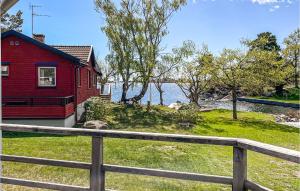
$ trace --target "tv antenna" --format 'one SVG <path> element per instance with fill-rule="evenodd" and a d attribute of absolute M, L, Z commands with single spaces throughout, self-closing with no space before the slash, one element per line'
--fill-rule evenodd
<path fill-rule="evenodd" d="M 38 8 L 43 6 L 39 5 L 30 4 L 29 6 L 31 10 L 32 14 L 31 13 L 32 17 L 32 36 L 34 33 L 34 17 L 42 17 L 42 16 L 46 17 L 50 17 L 50 15 L 38 14 L 35 12 L 35 8 Z"/>

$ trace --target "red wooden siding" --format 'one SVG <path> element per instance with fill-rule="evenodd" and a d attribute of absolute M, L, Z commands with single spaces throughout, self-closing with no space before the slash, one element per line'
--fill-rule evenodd
<path fill-rule="evenodd" d="M 98 90 L 96 85 L 93 82 L 93 76 L 97 75 L 97 74 L 92 66 L 91 60 L 87 66 L 80 69 L 81 84 L 77 89 L 77 103 L 79 104 L 86 100 L 87 99 L 93 96 L 97 96 L 100 94 L 100 90 Z M 88 87 L 88 71 L 91 71 L 91 88 Z"/>
<path fill-rule="evenodd" d="M 3 118 L 34 118 L 65 118 L 73 114 L 74 110 L 74 105 L 75 104 L 71 103 L 64 106 L 34 106 L 30 107 L 24 106 L 6 106 L 2 107 L 3 114 Z"/>
<path fill-rule="evenodd" d="M 76 101 L 78 105 L 90 97 L 99 95 L 99 91 L 93 83 L 93 81 L 90 88 L 88 88 L 88 70 L 91 71 L 91 77 L 98 74 L 92 66 L 92 58 L 88 65 L 80 68 L 81 78 L 81 85 L 79 88 L 76 82 L 76 68 L 74 63 L 63 57 L 48 50 L 46 50 L 15 36 L 9 36 L 1 40 L 2 51 L 1 56 L 2 62 L 9 62 L 9 76 L 2 76 L 2 95 L 5 97 L 9 96 L 14 97 L 24 96 L 29 97 L 57 97 L 76 96 L 77 92 L 77 96 Z M 3 117 L 8 118 L 17 118 L 18 116 L 21 118 L 27 117 L 34 118 L 66 118 L 75 112 L 74 103 L 63 106 L 3 106 Z M 36 63 L 56 63 L 56 87 L 38 87 L 38 67 Z M 11 41 L 16 42 L 17 40 L 19 45 L 10 45 Z"/>
<path fill-rule="evenodd" d="M 53 53 L 38 47 L 19 38 L 11 36 L 2 40 L 1 44 L 2 46 L 2 50 L 1 54 L 3 62 L 10 62 L 9 67 L 9 77 L 2 77 L 2 88 L 3 96 L 65 96 L 74 95 L 74 64 L 67 60 Z M 57 63 L 56 74 L 56 88 L 42 88 L 38 87 L 37 67 L 36 64 L 38 62 L 53 62 Z M 19 41 L 19 46 L 9 46 L 10 41 Z"/>

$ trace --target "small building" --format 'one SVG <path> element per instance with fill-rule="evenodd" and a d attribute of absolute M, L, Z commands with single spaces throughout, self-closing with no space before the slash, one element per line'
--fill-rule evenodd
<path fill-rule="evenodd" d="M 93 96 L 98 96 L 100 91 L 97 87 L 97 78 L 101 77 L 101 73 L 95 59 L 94 51 L 92 46 L 63 46 L 49 45 L 45 44 L 45 35 L 33 35 L 33 38 L 12 30 L 6 32 L 2 33 L 1 40 L 1 64 L 2 86 L 2 117 L 4 123 L 34 124 L 39 125 L 64 126 L 69 127 L 74 125 L 80 118 L 84 110 L 84 104 L 87 99 Z"/>

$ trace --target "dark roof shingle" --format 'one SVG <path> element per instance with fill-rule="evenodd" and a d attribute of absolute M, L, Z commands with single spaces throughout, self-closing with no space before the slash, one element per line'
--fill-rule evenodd
<path fill-rule="evenodd" d="M 92 46 L 77 46 L 59 45 L 51 45 L 52 47 L 64 52 L 80 59 L 80 61 L 84 64 L 86 64 L 89 60 L 88 61 L 92 48 Z"/>

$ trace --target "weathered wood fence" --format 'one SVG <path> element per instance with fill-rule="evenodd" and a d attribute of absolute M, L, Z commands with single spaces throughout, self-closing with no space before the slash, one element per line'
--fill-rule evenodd
<path fill-rule="evenodd" d="M 38 126 L 19 125 L 9 124 L 0 124 L 2 130 L 6 131 L 21 132 L 42 133 L 63 135 L 92 136 L 92 150 L 91 163 L 72 161 L 68 161 L 29 157 L 6 155 L 1 155 L 1 161 L 7 161 L 25 163 L 65 167 L 70 168 L 85 169 L 90 171 L 90 187 L 84 187 L 27 180 L 5 177 L 1 177 L 1 183 L 39 188 L 67 191 L 105 191 L 105 172 L 111 172 L 144 175 L 187 180 L 198 181 L 231 185 L 233 191 L 243 191 L 247 190 L 260 191 L 270 191 L 270 189 L 266 188 L 247 179 L 247 150 L 264 154 L 296 163 L 300 164 L 300 152 L 295 151 L 271 145 L 245 139 L 216 137 L 167 134 L 117 131 L 105 130 L 99 130 L 72 128 L 65 128 Z M 103 164 L 103 137 L 115 138 L 160 141 L 188 143 L 214 145 L 229 146 L 233 147 L 233 177 L 219 176 L 193 173 L 162 170 L 143 168 L 120 166 L 115 165 Z"/>

